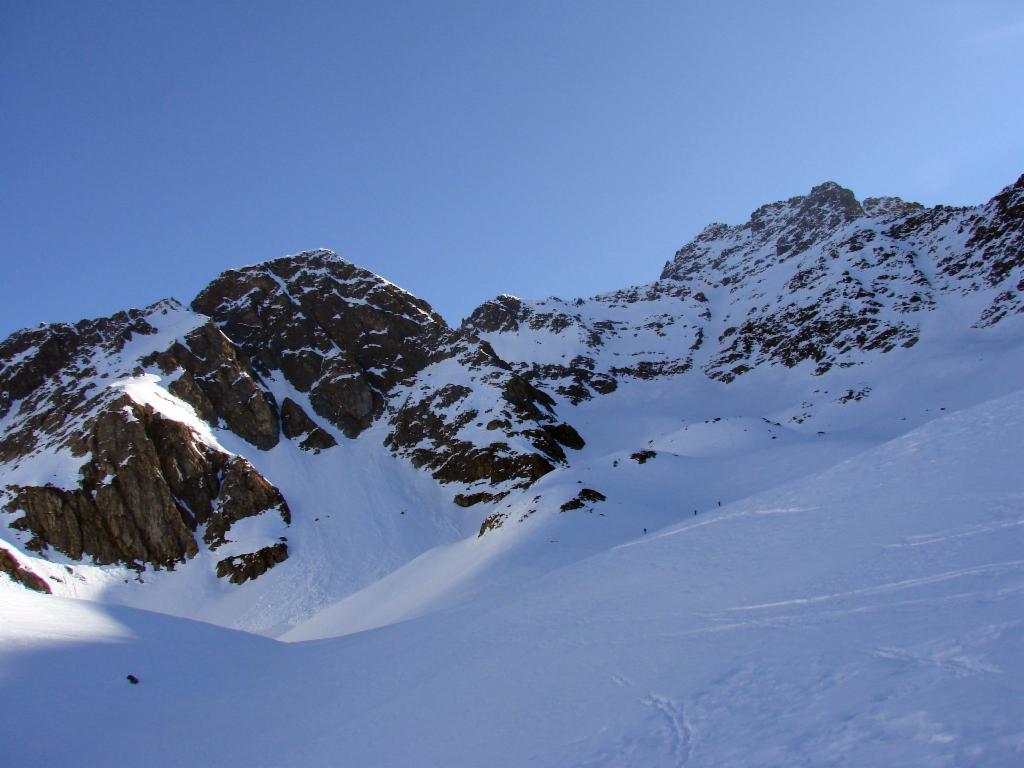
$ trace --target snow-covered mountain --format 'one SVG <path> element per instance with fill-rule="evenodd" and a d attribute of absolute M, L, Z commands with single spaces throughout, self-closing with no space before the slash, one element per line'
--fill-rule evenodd
<path fill-rule="evenodd" d="M 172 300 L 97 320 L 25 329 L 0 344 L 0 531 L 1 656 L 20 661 L 4 667 L 40 739 L 57 689 L 100 691 L 107 708 L 81 716 L 82 727 L 98 735 L 111 720 L 139 729 L 142 752 L 208 722 L 222 733 L 245 721 L 235 737 L 209 736 L 168 752 L 154 764 L 332 764 L 345 752 L 359 764 L 536 765 L 1012 765 L 1024 749 L 1021 581 L 1024 360 L 1024 181 L 1024 176 L 983 206 L 929 209 L 894 198 L 858 199 L 834 182 L 757 210 L 742 226 L 711 225 L 678 252 L 657 281 L 581 300 L 494 298 L 453 329 L 423 301 L 326 250 L 312 251 L 221 274 L 186 307 Z M 75 740 L 61 736 L 42 751 L 14 750 L 41 765 L 69 758 Z M 123 666 L 141 669 L 145 683 L 125 691 Z M 203 704 L 185 714 L 173 702 L 194 693 Z M 89 670 L 59 672 L 84 654 L 96 662 Z M 275 729 L 281 701 L 299 715 Z M 222 631 L 137 609 L 219 624 Z M 200 663 L 182 648 L 209 646 Z M 100 755 L 102 739 L 76 747 Z"/>

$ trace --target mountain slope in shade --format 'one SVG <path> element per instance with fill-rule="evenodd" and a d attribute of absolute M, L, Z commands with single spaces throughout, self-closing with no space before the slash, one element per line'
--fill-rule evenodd
<path fill-rule="evenodd" d="M 0 670 L 17 712 L 0 721 L 6 755 L 25 766 L 105 762 L 111 750 L 145 756 L 153 766 L 279 764 L 336 765 L 340 756 L 354 764 L 673 766 L 686 765 L 1011 766 L 1019 763 L 1024 721 L 1024 560 L 1024 503 L 1017 470 L 1024 432 L 1024 392 L 1018 391 L 936 419 L 824 470 L 635 538 L 580 562 L 478 597 L 458 607 L 369 632 L 315 642 L 287 644 L 146 612 L 42 596 L 7 587 L 0 605 Z M 638 467 L 671 476 L 660 455 Z"/>

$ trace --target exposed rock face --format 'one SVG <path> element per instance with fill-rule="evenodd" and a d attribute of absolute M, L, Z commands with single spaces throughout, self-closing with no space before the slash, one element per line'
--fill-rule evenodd
<path fill-rule="evenodd" d="M 98 365 L 124 356 L 126 346 L 140 338 L 156 336 L 155 317 L 176 311 L 180 306 L 173 302 L 164 302 L 144 310 L 131 310 L 95 320 L 86 320 L 73 325 L 63 324 L 45 325 L 16 332 L 0 344 L 0 418 L 10 417 L 0 435 L 0 462 L 9 462 L 48 443 L 60 442 L 74 436 L 86 415 L 103 402 L 107 392 L 104 386 L 112 377 L 109 370 L 99 370 Z"/>
<path fill-rule="evenodd" d="M 673 281 L 662 281 L 655 284 L 626 289 L 585 300 L 566 301 L 554 298 L 530 303 L 502 296 L 477 308 L 464 322 L 462 327 L 488 341 L 503 358 L 509 360 L 518 375 L 575 404 L 615 391 L 622 380 L 645 379 L 685 373 L 693 367 L 709 314 L 707 297 L 700 291 Z M 553 348 L 563 353 L 559 356 L 549 356 Z"/>
<path fill-rule="evenodd" d="M 396 453 L 408 457 L 415 466 L 429 468 L 435 478 L 444 483 L 481 484 L 501 490 L 529 485 L 567 459 L 562 446 L 582 447 L 582 439 L 571 426 L 557 423 L 551 397 L 510 370 L 509 365 L 495 354 L 494 350 L 471 333 L 462 331 L 452 334 L 434 355 L 434 361 L 414 380 L 396 390 L 389 416 L 390 431 L 384 443 Z M 459 493 L 456 502 L 464 506 L 500 498 L 493 490 Z"/>
<path fill-rule="evenodd" d="M 507 516 L 500 512 L 496 512 L 487 516 L 481 525 L 477 536 L 478 538 L 491 531 L 496 530 L 502 526 Z"/>
<path fill-rule="evenodd" d="M 574 498 L 564 503 L 560 507 L 561 512 L 565 512 L 583 508 L 590 504 L 605 501 L 607 497 L 599 491 L 588 488 L 582 488 Z"/>
<path fill-rule="evenodd" d="M 470 507 L 481 503 L 492 504 L 497 502 L 509 494 L 504 492 L 494 494 L 487 492 L 478 492 L 471 494 L 457 494 L 454 499 L 454 502 L 461 507 Z"/>
<path fill-rule="evenodd" d="M 462 325 L 479 333 L 514 332 L 519 330 L 520 324 L 528 319 L 533 313 L 520 298 L 503 294 L 477 307 Z"/>
<path fill-rule="evenodd" d="M 139 406 L 125 397 L 96 419 L 85 442 L 87 461 L 80 467 L 81 487 L 70 490 L 51 486 L 13 486 L 7 510 L 24 513 L 11 526 L 33 534 L 26 547 L 37 551 L 51 547 L 76 560 L 88 556 L 98 563 L 155 564 L 169 566 L 199 552 L 194 533 L 199 526 L 206 526 L 203 540 L 213 548 L 223 543 L 232 524 L 240 519 L 270 511 L 280 514 L 285 523 L 291 522 L 288 509 L 280 493 L 241 457 L 231 457 L 194 440 L 186 426 L 158 415 L 149 406 Z"/>
<path fill-rule="evenodd" d="M 397 383 L 422 369 L 448 327 L 429 305 L 379 277 L 344 260 L 329 251 L 313 251 L 222 274 L 198 295 L 192 304 L 194 309 L 212 317 L 223 331 L 242 348 L 262 376 L 278 373 L 300 392 L 307 393 L 315 413 L 341 429 L 349 438 L 359 435 L 383 410 L 387 395 Z"/>
<path fill-rule="evenodd" d="M 630 455 L 630 458 L 640 464 L 644 464 L 649 460 L 654 458 L 657 456 L 657 452 L 649 449 L 645 449 L 640 451 L 635 452 Z"/>
<path fill-rule="evenodd" d="M 208 321 L 163 352 L 152 354 L 140 362 L 147 366 L 155 365 L 165 374 L 178 376 L 167 386 L 170 392 L 190 404 L 204 421 L 215 425 L 221 422 L 229 429 L 264 451 L 275 446 L 279 439 L 279 424 L 277 408 L 273 396 L 261 387 L 247 360 L 212 322 Z"/>
<path fill-rule="evenodd" d="M 239 520 L 272 511 L 277 513 L 286 525 L 291 524 L 291 514 L 288 506 L 278 489 L 255 470 L 245 459 L 236 456 L 227 460 L 221 471 L 222 480 L 217 498 L 217 502 L 207 520 L 203 539 L 213 550 L 225 542 L 232 525 Z M 204 519 L 196 519 L 202 525 Z"/>
<path fill-rule="evenodd" d="M 13 582 L 22 585 L 28 589 L 46 594 L 50 594 L 52 590 L 45 580 L 37 574 L 21 565 L 13 554 L 4 548 L 0 547 L 0 573 L 6 574 Z"/>
<path fill-rule="evenodd" d="M 199 420 L 224 424 L 257 447 L 271 448 L 279 439 L 277 408 L 272 396 L 262 389 L 247 361 L 208 319 L 192 314 L 173 301 L 165 301 L 148 308 L 70 325 L 45 326 L 16 333 L 0 345 L 0 399 L 4 404 L 4 427 L 0 435 L 0 506 L 15 517 L 10 526 L 27 534 L 26 548 L 41 552 L 52 548 L 74 559 L 90 558 L 99 563 L 125 563 L 141 569 L 146 564 L 169 567 L 198 553 L 197 531 L 203 527 L 203 541 L 213 549 L 223 542 L 232 524 L 243 517 L 270 512 L 289 520 L 288 507 L 280 493 L 243 458 L 230 455 L 189 426 L 135 399 L 150 393 L 160 402 L 187 414 L 191 406 Z M 165 395 L 159 395 L 155 380 L 170 380 Z M 61 468 L 47 475 L 48 465 Z"/>
<path fill-rule="evenodd" d="M 284 562 L 288 556 L 288 549 L 287 544 L 283 542 L 262 548 L 255 552 L 233 557 L 225 558 L 217 563 L 217 576 L 221 578 L 227 577 L 230 582 L 240 585 L 249 580 L 253 580 L 264 574 L 275 565 Z"/>
<path fill-rule="evenodd" d="M 282 403 L 281 412 L 282 429 L 286 437 L 293 440 L 303 439 L 299 446 L 305 450 L 318 453 L 322 450 L 338 445 L 336 440 L 327 432 L 313 421 L 300 406 L 290 398 L 285 398 Z"/>
<path fill-rule="evenodd" d="M 464 484 L 532 482 L 566 459 L 551 412 L 551 397 L 512 372 L 487 344 L 481 344 L 472 334 L 453 333 L 429 305 L 379 277 L 357 267 L 327 251 L 314 251 L 221 275 L 193 301 L 193 308 L 214 318 L 220 328 L 247 353 L 259 375 L 269 379 L 279 376 L 307 396 L 315 414 L 338 427 L 349 437 L 355 437 L 387 410 L 391 429 L 385 442 L 393 451 L 432 471 L 438 481 Z M 314 451 L 333 446 L 333 438 L 290 398 L 282 403 L 281 416 L 285 436 Z M 487 412 L 489 421 L 508 425 L 482 434 L 471 429 L 476 419 Z M 581 444 L 568 425 L 558 433 L 569 445 Z M 435 378 L 423 369 L 442 369 L 447 379 L 434 386 Z M 476 405 L 465 405 L 471 393 Z M 401 385 L 416 380 L 419 386 Z"/>
<path fill-rule="evenodd" d="M 899 220 L 920 212 L 924 210 L 924 206 L 919 203 L 905 201 L 898 197 L 874 197 L 865 199 L 862 204 L 863 212 L 874 219 L 884 222 Z"/>

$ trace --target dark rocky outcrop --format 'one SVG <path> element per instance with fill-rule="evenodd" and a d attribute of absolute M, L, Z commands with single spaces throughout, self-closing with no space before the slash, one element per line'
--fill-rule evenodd
<path fill-rule="evenodd" d="M 278 414 L 274 397 L 261 387 L 248 361 L 212 322 L 207 322 L 175 342 L 168 350 L 153 354 L 140 361 L 145 366 L 156 366 L 164 373 L 172 376 L 178 374 L 167 387 L 170 392 L 193 406 L 203 420 L 214 425 L 223 422 L 226 427 L 260 449 L 267 450 L 277 444 L 279 437 Z"/>
<path fill-rule="evenodd" d="M 220 328 L 243 349 L 261 376 L 278 372 L 300 392 L 307 393 L 314 412 L 354 438 L 383 411 L 387 394 L 398 382 L 422 370 L 448 327 L 429 305 L 383 279 L 323 249 L 223 273 L 194 299 L 192 308 L 213 318 Z"/>
<path fill-rule="evenodd" d="M 454 498 L 454 503 L 462 507 L 468 507 L 483 503 L 495 503 L 509 494 L 507 492 L 493 493 L 482 491 L 469 494 L 457 494 Z"/>
<path fill-rule="evenodd" d="M 496 530 L 502 526 L 507 516 L 506 514 L 499 512 L 495 512 L 485 518 L 480 527 L 478 534 L 478 538 L 490 531 Z"/>
<path fill-rule="evenodd" d="M 480 334 L 499 332 L 514 332 L 518 330 L 521 322 L 525 320 L 532 314 L 527 310 L 523 301 L 506 293 L 477 307 L 462 323 L 462 327 L 471 329 Z"/>
<path fill-rule="evenodd" d="M 574 498 L 564 503 L 559 507 L 562 512 L 585 508 L 589 504 L 605 501 L 607 497 L 602 493 L 593 489 L 587 488 L 582 488 Z"/>
<path fill-rule="evenodd" d="M 253 580 L 264 574 L 276 565 L 285 561 L 288 557 L 288 549 L 287 544 L 282 542 L 262 548 L 255 552 L 226 558 L 217 563 L 216 572 L 218 577 L 222 578 L 227 577 L 230 582 L 240 585 L 249 580 Z"/>
<path fill-rule="evenodd" d="M 51 594 L 52 590 L 45 580 L 34 572 L 20 565 L 15 556 L 0 546 L 0 573 L 6 574 L 12 581 L 34 591 L 46 594 Z"/>
<path fill-rule="evenodd" d="M 337 442 L 331 435 L 313 421 L 301 407 L 290 398 L 284 398 L 281 407 L 281 413 L 282 431 L 288 439 L 295 440 L 301 438 L 300 447 L 304 449 L 316 453 L 335 446 Z"/>
<path fill-rule="evenodd" d="M 106 386 L 112 377 L 111 372 L 100 368 L 108 361 L 124 354 L 129 343 L 145 337 L 157 337 L 157 318 L 180 310 L 180 305 L 171 299 L 142 310 L 132 310 L 93 320 L 83 320 L 73 325 L 64 323 L 40 326 L 16 332 L 0 343 L 0 418 L 11 415 L 11 420 L 0 436 L 0 463 L 11 462 L 43 447 L 61 442 L 76 434 L 83 418 L 104 401 Z"/>
<path fill-rule="evenodd" d="M 199 526 L 206 526 L 204 541 L 213 548 L 222 543 L 232 524 L 242 518 L 273 510 L 287 524 L 291 517 L 281 493 L 242 458 L 230 456 L 195 440 L 188 428 L 124 397 L 98 417 L 76 447 L 83 456 L 80 487 L 72 490 L 50 486 L 13 486 L 6 510 L 22 514 L 11 525 L 32 535 L 26 546 L 38 552 L 51 547 L 76 560 L 89 555 L 96 563 L 124 563 L 138 567 L 145 563 L 167 566 L 194 556 L 199 551 L 194 533 Z"/>
<path fill-rule="evenodd" d="M 233 524 L 242 519 L 259 515 L 269 511 L 277 512 L 286 526 L 292 522 L 290 510 L 279 490 L 255 470 L 245 459 L 235 456 L 227 460 L 221 471 L 221 481 L 216 506 L 206 520 L 198 519 L 199 524 L 207 524 L 203 539 L 213 550 L 227 541 L 227 536 Z"/>
<path fill-rule="evenodd" d="M 58 324 L 17 332 L 0 345 L 0 400 L 8 422 L 0 437 L 0 507 L 15 514 L 10 527 L 22 531 L 26 548 L 45 554 L 51 548 L 75 559 L 89 558 L 98 563 L 124 563 L 141 570 L 148 565 L 169 568 L 199 552 L 198 534 L 211 549 L 224 542 L 234 521 L 270 511 L 287 524 L 290 514 L 284 498 L 244 458 L 232 456 L 176 418 L 189 419 L 188 408 L 209 425 L 230 429 L 258 449 L 272 448 L 279 440 L 280 422 L 276 404 L 243 353 L 209 320 L 190 312 L 171 299 L 150 306 L 72 325 Z M 62 464 L 79 465 L 75 475 L 25 483 L 11 481 L 17 470 L 53 455 L 63 455 Z M 169 407 L 175 419 L 133 400 L 133 391 L 147 392 Z M 169 395 L 158 395 L 157 380 Z"/>
<path fill-rule="evenodd" d="M 630 454 L 630 458 L 640 464 L 644 464 L 649 460 L 654 458 L 658 455 L 656 451 L 648 449 L 644 449 Z"/>
<path fill-rule="evenodd" d="M 415 466 L 428 468 L 439 482 L 473 484 L 481 482 L 502 488 L 526 486 L 553 470 L 556 463 L 565 462 L 566 455 L 554 433 L 575 444 L 579 435 L 568 425 L 555 425 L 553 398 L 512 371 L 507 363 L 496 355 L 492 347 L 472 333 L 461 329 L 450 336 L 434 356 L 433 363 L 447 369 L 447 377 L 457 372 L 459 383 L 429 377 L 429 369 L 414 383 L 399 390 L 389 421 L 390 431 L 384 442 L 395 453 L 408 457 Z M 475 497 L 475 492 L 460 495 L 462 502 Z"/>

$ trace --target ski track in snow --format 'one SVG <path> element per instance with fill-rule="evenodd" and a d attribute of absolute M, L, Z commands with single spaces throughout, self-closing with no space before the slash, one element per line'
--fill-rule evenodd
<path fill-rule="evenodd" d="M 1000 573 L 1015 570 L 1024 569 L 1024 560 L 985 564 L 977 567 L 947 572 L 919 578 L 911 579 L 833 594 L 812 596 L 762 604 L 731 607 L 728 611 L 748 611 L 770 609 L 801 605 L 808 605 L 833 600 L 881 594 L 928 585 L 955 579 L 991 573 Z"/>
<path fill-rule="evenodd" d="M 1024 525 L 1024 518 L 989 524 L 972 526 L 962 529 L 953 529 L 946 531 L 909 537 L 903 542 L 884 545 L 889 548 L 918 547 L 981 535 Z"/>
<path fill-rule="evenodd" d="M 677 766 L 685 766 L 689 761 L 692 730 L 686 718 L 684 708 L 670 697 L 657 695 L 652 692 L 642 703 L 657 710 L 663 717 L 667 725 L 671 755 Z"/>

